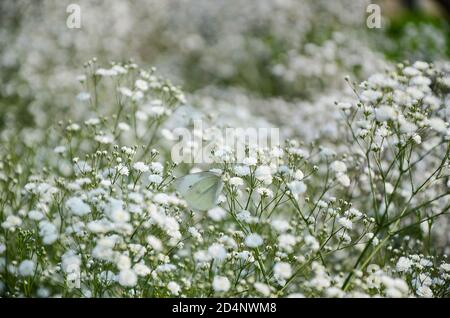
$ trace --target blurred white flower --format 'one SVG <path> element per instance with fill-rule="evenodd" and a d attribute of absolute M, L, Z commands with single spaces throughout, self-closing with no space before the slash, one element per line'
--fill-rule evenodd
<path fill-rule="evenodd" d="M 252 233 L 245 238 L 245 245 L 252 248 L 256 248 L 262 245 L 263 244 L 263 240 L 261 236 L 255 233 Z"/>
<path fill-rule="evenodd" d="M 230 289 L 231 285 L 227 277 L 221 276 L 215 276 L 212 284 L 214 291 L 219 292 L 226 292 Z"/>

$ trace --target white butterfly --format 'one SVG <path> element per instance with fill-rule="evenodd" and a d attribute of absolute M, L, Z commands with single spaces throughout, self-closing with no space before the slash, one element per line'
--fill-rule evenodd
<path fill-rule="evenodd" d="M 209 209 L 215 206 L 223 187 L 223 183 L 220 175 L 212 172 L 198 172 L 179 178 L 174 182 L 177 190 L 187 202 L 192 209 L 204 211 Z"/>

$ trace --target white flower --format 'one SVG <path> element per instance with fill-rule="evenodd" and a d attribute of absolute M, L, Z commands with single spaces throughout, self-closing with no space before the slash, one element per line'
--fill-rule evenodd
<path fill-rule="evenodd" d="M 248 235 L 245 240 L 245 245 L 251 248 L 256 248 L 262 245 L 263 244 L 263 240 L 261 236 L 255 233 L 251 233 L 253 234 Z"/>
<path fill-rule="evenodd" d="M 279 147 L 275 147 L 270 151 L 270 155 L 275 158 L 280 158 L 282 157 L 284 153 L 283 149 L 282 149 Z"/>
<path fill-rule="evenodd" d="M 118 90 L 122 95 L 129 97 L 133 96 L 133 91 L 126 87 L 119 87 Z"/>
<path fill-rule="evenodd" d="M 407 88 L 406 91 L 411 97 L 411 98 L 415 100 L 419 100 L 423 99 L 425 95 L 423 91 L 417 87 L 411 86 Z"/>
<path fill-rule="evenodd" d="M 79 131 L 80 129 L 80 125 L 79 125 L 75 123 L 72 123 L 74 124 L 70 124 L 69 127 L 68 125 L 66 129 L 69 131 Z"/>
<path fill-rule="evenodd" d="M 160 239 L 152 235 L 148 235 L 146 239 L 147 243 L 155 250 L 157 251 L 161 251 L 162 249 L 162 243 Z"/>
<path fill-rule="evenodd" d="M 121 270 L 119 274 L 118 279 L 119 284 L 125 287 L 134 287 L 137 283 L 138 278 L 134 270 L 130 269 L 123 269 L 125 270 Z"/>
<path fill-rule="evenodd" d="M 257 282 L 255 283 L 254 284 L 254 288 L 260 293 L 264 296 L 267 297 L 270 295 L 271 291 L 270 286 L 267 285 L 263 283 Z"/>
<path fill-rule="evenodd" d="M 358 218 L 358 219 L 362 217 L 363 216 L 362 212 L 361 212 L 358 210 L 354 208 L 350 208 L 349 210 L 345 212 L 345 215 L 348 216 L 356 218 Z"/>
<path fill-rule="evenodd" d="M 433 293 L 431 289 L 427 286 L 423 285 L 417 288 L 416 292 L 418 296 L 426 298 L 430 298 L 433 297 Z"/>
<path fill-rule="evenodd" d="M 383 96 L 381 92 L 372 90 L 366 90 L 361 93 L 361 100 L 366 103 L 371 103 L 375 102 Z"/>
<path fill-rule="evenodd" d="M 288 149 L 288 152 L 293 155 L 297 156 L 301 158 L 305 158 L 310 156 L 308 155 L 310 155 L 308 151 L 300 148 L 292 147 Z"/>
<path fill-rule="evenodd" d="M 440 269 L 445 272 L 450 272 L 450 264 L 448 263 L 444 263 L 440 265 Z"/>
<path fill-rule="evenodd" d="M 150 167 L 151 171 L 157 174 L 162 174 L 164 169 L 164 166 L 159 162 L 152 162 L 150 165 Z"/>
<path fill-rule="evenodd" d="M 114 137 L 110 135 L 96 135 L 94 138 L 94 140 L 102 144 L 110 144 L 114 141 Z"/>
<path fill-rule="evenodd" d="M 403 69 L 403 74 L 410 77 L 417 76 L 421 74 L 421 73 L 417 68 L 408 66 Z"/>
<path fill-rule="evenodd" d="M 116 223 L 124 223 L 129 221 L 130 220 L 130 216 L 128 212 L 127 212 L 122 209 L 117 209 L 112 211 L 111 212 L 111 219 Z"/>
<path fill-rule="evenodd" d="M 106 233 L 111 229 L 111 225 L 112 225 L 109 221 L 103 218 L 103 219 L 92 221 L 87 224 L 87 228 L 90 232 L 95 233 Z"/>
<path fill-rule="evenodd" d="M 32 276 L 34 272 L 35 268 L 35 263 L 31 260 L 25 260 L 21 262 L 19 266 L 19 274 L 22 276 Z"/>
<path fill-rule="evenodd" d="M 43 238 L 43 242 L 45 245 L 49 245 L 53 243 L 57 240 L 58 236 L 58 231 L 55 225 L 54 224 L 47 221 L 40 221 L 39 226 L 40 231 L 39 233 L 42 238 Z"/>
<path fill-rule="evenodd" d="M 165 114 L 166 110 L 163 106 L 151 106 L 148 111 L 151 116 L 154 117 L 159 117 Z"/>
<path fill-rule="evenodd" d="M 157 185 L 161 183 L 163 180 L 162 176 L 161 176 L 157 174 L 150 174 L 148 177 L 149 182 L 153 184 L 157 184 Z"/>
<path fill-rule="evenodd" d="M 403 134 L 404 133 L 411 135 L 415 133 L 417 129 L 417 126 L 414 124 L 410 122 L 399 116 L 398 122 L 399 122 L 400 126 L 400 130 Z"/>
<path fill-rule="evenodd" d="M 108 69 L 100 68 L 96 70 L 95 74 L 101 76 L 107 77 L 112 76 L 116 76 L 117 74 L 117 72 L 113 69 Z"/>
<path fill-rule="evenodd" d="M 253 217 L 249 211 L 247 210 L 241 210 L 236 216 L 238 220 L 247 223 L 252 223 L 258 220 L 256 219 L 258 218 Z"/>
<path fill-rule="evenodd" d="M 318 241 L 315 237 L 311 235 L 307 235 L 304 239 L 305 245 L 310 249 L 313 251 L 317 251 L 320 247 L 320 245 Z"/>
<path fill-rule="evenodd" d="M 294 174 L 294 179 L 298 180 L 302 180 L 304 177 L 304 173 L 300 170 L 296 170 Z"/>
<path fill-rule="evenodd" d="M 165 264 L 163 264 L 158 266 L 156 269 L 157 272 L 171 272 L 176 270 L 178 268 L 174 265 L 169 263 Z"/>
<path fill-rule="evenodd" d="M 288 182 L 288 187 L 292 194 L 295 196 L 302 194 L 307 191 L 307 187 L 304 182 L 295 180 L 289 183 Z"/>
<path fill-rule="evenodd" d="M 37 289 L 36 293 L 39 298 L 49 298 L 50 296 L 50 290 L 48 288 L 40 287 L 41 288 Z M 0 289 L 1 291 L 1 287 Z"/>
<path fill-rule="evenodd" d="M 375 74 L 371 76 L 370 76 L 368 80 L 369 83 L 373 85 L 370 86 L 386 87 L 395 88 L 398 84 L 399 83 L 395 80 L 389 77 L 384 74 Z"/>
<path fill-rule="evenodd" d="M 350 178 L 345 174 L 340 174 L 337 176 L 337 180 L 342 186 L 346 187 L 350 186 Z"/>
<path fill-rule="evenodd" d="M 123 254 L 119 256 L 117 260 L 116 265 L 119 270 L 123 270 L 130 269 L 131 267 L 131 259 L 126 255 Z"/>
<path fill-rule="evenodd" d="M 227 253 L 223 245 L 222 244 L 214 243 L 208 248 L 208 254 L 214 259 L 218 261 L 223 261 L 227 257 Z"/>
<path fill-rule="evenodd" d="M 331 170 L 335 172 L 336 173 L 345 173 L 347 170 L 347 168 L 344 162 L 340 161 L 334 161 L 330 166 Z"/>
<path fill-rule="evenodd" d="M 211 256 L 204 250 L 197 250 L 194 254 L 193 256 L 195 261 L 198 263 L 206 263 L 210 261 L 211 260 Z"/>
<path fill-rule="evenodd" d="M 65 152 L 66 151 L 66 147 L 64 146 L 58 146 L 54 148 L 54 152 L 60 154 Z"/>
<path fill-rule="evenodd" d="M 338 219 L 338 223 L 344 228 L 348 230 L 351 230 L 353 226 L 352 221 L 344 217 Z"/>
<path fill-rule="evenodd" d="M 115 65 L 110 69 L 115 72 L 117 73 L 115 74 L 126 74 L 128 72 L 127 69 L 120 65 Z"/>
<path fill-rule="evenodd" d="M 340 288 L 336 287 L 329 287 L 326 291 L 326 296 L 332 298 L 342 298 L 345 294 Z"/>
<path fill-rule="evenodd" d="M 169 204 L 170 200 L 170 196 L 165 193 L 156 193 L 158 194 L 154 195 L 153 200 L 154 202 L 162 205 L 166 205 Z"/>
<path fill-rule="evenodd" d="M 395 110 L 392 107 L 384 105 L 376 109 L 375 110 L 375 117 L 377 121 L 384 122 L 386 121 L 395 119 L 397 114 Z"/>
<path fill-rule="evenodd" d="M 2 227 L 9 230 L 13 231 L 18 227 L 20 227 L 22 223 L 22 219 L 20 217 L 13 215 L 9 215 L 3 223 L 2 221 Z"/>
<path fill-rule="evenodd" d="M 412 78 L 410 82 L 411 85 L 420 86 L 429 86 L 431 84 L 431 80 L 429 78 L 422 76 L 416 76 Z"/>
<path fill-rule="evenodd" d="M 427 69 L 429 68 L 429 64 L 426 62 L 420 61 L 416 61 L 413 65 L 413 67 L 417 69 L 422 71 Z"/>
<path fill-rule="evenodd" d="M 127 176 L 129 175 L 129 171 L 128 167 L 124 166 L 121 162 L 120 164 L 116 166 L 116 170 L 118 174 L 123 176 Z"/>
<path fill-rule="evenodd" d="M 170 281 L 167 285 L 167 287 L 172 294 L 176 296 L 179 295 L 180 290 L 181 292 L 181 287 L 176 282 L 172 281 Z"/>
<path fill-rule="evenodd" d="M 31 210 L 28 214 L 28 217 L 32 220 L 39 221 L 45 216 L 40 212 L 35 210 Z"/>
<path fill-rule="evenodd" d="M 338 104 L 337 102 L 337 107 L 344 110 L 347 109 L 349 109 L 353 107 L 354 106 L 350 103 L 346 102 L 339 102 Z"/>
<path fill-rule="evenodd" d="M 143 91 L 147 91 L 149 87 L 147 82 L 143 80 L 139 79 L 137 81 L 136 79 L 135 85 L 137 88 Z"/>
<path fill-rule="evenodd" d="M 74 251 L 71 250 L 62 255 L 61 269 L 62 268 L 64 272 L 69 274 L 70 273 L 79 272 L 80 267 L 81 263 L 81 258 L 77 255 L 76 255 Z"/>
<path fill-rule="evenodd" d="M 260 180 L 261 181 L 265 184 L 268 185 L 272 183 L 272 179 L 271 168 L 268 166 L 263 165 L 261 166 L 260 166 L 256 169 L 255 174 L 256 179 Z"/>
<path fill-rule="evenodd" d="M 435 117 L 427 120 L 427 124 L 433 129 L 440 133 L 446 133 L 447 131 L 447 126 L 445 122 L 441 119 L 437 117 Z"/>
<path fill-rule="evenodd" d="M 203 240 L 201 233 L 199 232 L 197 228 L 193 227 L 189 227 L 188 230 L 188 231 L 192 236 L 192 237 L 196 239 L 197 241 L 202 242 Z"/>
<path fill-rule="evenodd" d="M 207 215 L 213 220 L 217 222 L 222 220 L 226 215 L 227 213 L 223 208 L 219 207 L 215 207 L 209 210 L 208 209 Z"/>
<path fill-rule="evenodd" d="M 227 277 L 221 276 L 215 276 L 212 284 L 213 288 L 216 292 L 227 292 L 230 288 L 230 282 Z"/>
<path fill-rule="evenodd" d="M 387 194 L 392 194 L 394 190 L 394 186 L 391 183 L 387 182 L 385 184 L 385 190 Z"/>
<path fill-rule="evenodd" d="M 118 128 L 122 131 L 128 131 L 130 130 L 130 126 L 127 123 L 121 122 L 118 124 Z"/>
<path fill-rule="evenodd" d="M 293 247 L 296 243 L 296 238 L 294 235 L 288 234 L 283 234 L 278 237 L 278 244 L 280 248 L 290 253 L 293 251 Z"/>
<path fill-rule="evenodd" d="M 148 171 L 149 169 L 149 168 L 145 163 L 141 162 L 137 162 L 133 164 L 133 168 L 137 171 L 143 173 Z"/>
<path fill-rule="evenodd" d="M 250 168 L 247 166 L 237 166 L 234 169 L 234 173 L 235 171 L 236 175 L 241 177 L 246 176 L 250 174 Z"/>
<path fill-rule="evenodd" d="M 396 267 L 397 271 L 401 272 L 405 272 L 409 270 L 412 265 L 412 261 L 408 258 L 404 257 L 400 257 L 398 261 L 397 262 Z"/>
<path fill-rule="evenodd" d="M 287 279 L 291 277 L 292 273 L 291 265 L 289 263 L 283 262 L 279 262 L 275 264 L 273 269 L 274 275 L 276 278 L 283 279 Z"/>
<path fill-rule="evenodd" d="M 78 197 L 70 197 L 66 202 L 66 208 L 72 212 L 70 213 L 72 213 L 79 216 L 83 216 L 88 214 L 92 212 L 90 206 L 85 203 L 84 203 L 82 199 Z"/>
<path fill-rule="evenodd" d="M 239 187 L 244 185 L 244 182 L 242 178 L 238 177 L 233 177 L 229 179 L 230 186 L 231 185 L 237 187 Z"/>
<path fill-rule="evenodd" d="M 85 121 L 86 126 L 87 125 L 90 126 L 94 126 L 99 124 L 100 123 L 100 119 L 98 118 L 91 118 Z"/>
<path fill-rule="evenodd" d="M 150 268 L 144 264 L 142 263 L 138 263 L 133 266 L 133 269 L 138 276 L 142 276 L 143 277 L 149 275 L 151 272 Z"/>
<path fill-rule="evenodd" d="M 273 193 L 272 190 L 264 187 L 259 187 L 256 189 L 256 193 L 258 193 L 261 197 L 265 197 L 269 198 L 273 197 Z"/>
<path fill-rule="evenodd" d="M 81 174 L 85 174 L 90 172 L 92 171 L 92 167 L 85 161 L 79 161 L 75 164 L 74 169 L 74 170 L 77 175 Z"/>
<path fill-rule="evenodd" d="M 305 298 L 305 296 L 303 294 L 299 293 L 294 293 L 290 294 L 286 297 L 289 298 Z"/>
<path fill-rule="evenodd" d="M 277 232 L 282 233 L 283 233 L 290 229 L 290 227 L 289 222 L 283 219 L 273 219 L 270 224 Z"/>
<path fill-rule="evenodd" d="M 420 265 L 424 266 L 425 267 L 431 267 L 433 265 L 432 261 L 431 261 L 427 259 L 424 258 L 420 260 Z"/>

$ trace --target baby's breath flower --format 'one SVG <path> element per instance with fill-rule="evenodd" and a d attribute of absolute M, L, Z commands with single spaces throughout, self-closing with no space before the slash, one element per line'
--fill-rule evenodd
<path fill-rule="evenodd" d="M 272 175 L 271 168 L 268 166 L 263 165 L 258 167 L 257 168 L 255 172 L 255 177 L 262 182 L 267 185 L 272 183 Z"/>
<path fill-rule="evenodd" d="M 212 284 L 214 291 L 219 292 L 227 292 L 230 288 L 231 286 L 230 282 L 227 277 L 221 276 L 215 276 Z"/>
<path fill-rule="evenodd" d="M 13 231 L 18 227 L 20 227 L 22 223 L 22 219 L 20 217 L 13 215 L 9 215 L 3 223 L 2 221 L 2 226 L 5 230 L 6 229 Z"/>
<path fill-rule="evenodd" d="M 279 262 L 275 264 L 273 269 L 274 273 L 274 276 L 278 278 L 279 279 L 287 279 L 291 277 L 292 273 L 291 265 L 289 263 L 283 262 Z"/>
<path fill-rule="evenodd" d="M 238 176 L 243 177 L 248 176 L 250 173 L 250 168 L 247 166 L 236 166 L 234 169 L 234 171 Z"/>
<path fill-rule="evenodd" d="M 133 287 L 137 284 L 138 278 L 134 270 L 130 269 L 124 269 L 119 272 L 118 279 L 119 284 L 125 287 Z"/>
<path fill-rule="evenodd" d="M 25 260 L 21 262 L 19 266 L 19 274 L 22 276 L 32 276 L 35 270 L 35 262 L 31 260 Z"/>
<path fill-rule="evenodd" d="M 353 228 L 353 224 L 352 221 L 344 217 L 342 217 L 338 219 L 338 223 L 344 228 L 348 230 L 351 230 Z"/>
<path fill-rule="evenodd" d="M 405 272 L 409 270 L 412 265 L 412 264 L 411 260 L 405 257 L 400 257 L 396 265 L 396 267 L 397 271 L 401 272 Z"/>
<path fill-rule="evenodd" d="M 221 262 L 222 261 L 227 257 L 227 253 L 223 245 L 222 244 L 214 243 L 208 248 L 208 253 L 211 257 L 217 261 Z"/>
<path fill-rule="evenodd" d="M 85 203 L 81 198 L 77 197 L 72 197 L 67 200 L 65 204 L 66 208 L 76 215 L 81 216 L 91 213 L 91 209 L 90 206 Z"/>
<path fill-rule="evenodd" d="M 296 196 L 300 194 L 302 194 L 307 191 L 307 186 L 301 181 L 293 181 L 289 183 L 288 184 L 289 189 L 294 196 Z"/>
<path fill-rule="evenodd" d="M 207 211 L 208 216 L 213 220 L 217 222 L 221 221 L 226 216 L 226 212 L 223 208 L 219 207 L 215 207 Z"/>
<path fill-rule="evenodd" d="M 137 171 L 143 173 L 148 171 L 149 169 L 149 168 L 145 163 L 141 162 L 137 162 L 133 164 L 133 168 Z"/>
<path fill-rule="evenodd" d="M 255 233 L 252 233 L 245 238 L 245 245 L 251 248 L 255 248 L 261 246 L 263 243 L 263 238 L 259 235 Z"/>
<path fill-rule="evenodd" d="M 180 291 L 181 291 L 181 287 L 176 282 L 172 281 L 167 284 L 167 288 L 168 288 L 172 295 L 178 296 Z"/>
<path fill-rule="evenodd" d="M 257 282 L 255 283 L 254 284 L 254 288 L 265 297 L 271 296 L 270 295 L 271 291 L 270 286 L 267 285 L 263 283 Z"/>

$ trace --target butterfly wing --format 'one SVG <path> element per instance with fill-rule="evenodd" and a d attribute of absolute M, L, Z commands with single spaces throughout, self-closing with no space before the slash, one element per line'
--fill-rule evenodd
<path fill-rule="evenodd" d="M 175 182 L 175 186 L 178 192 L 183 196 L 185 196 L 190 189 L 198 182 L 208 177 L 212 176 L 216 176 L 214 173 L 210 172 L 199 172 L 197 173 L 193 173 L 176 179 Z"/>
<path fill-rule="evenodd" d="M 177 180 L 176 185 L 177 189 L 187 202 L 190 207 L 197 210 L 207 210 L 215 206 L 219 195 L 222 190 L 223 185 L 221 177 L 211 172 L 201 172 L 185 176 Z"/>

